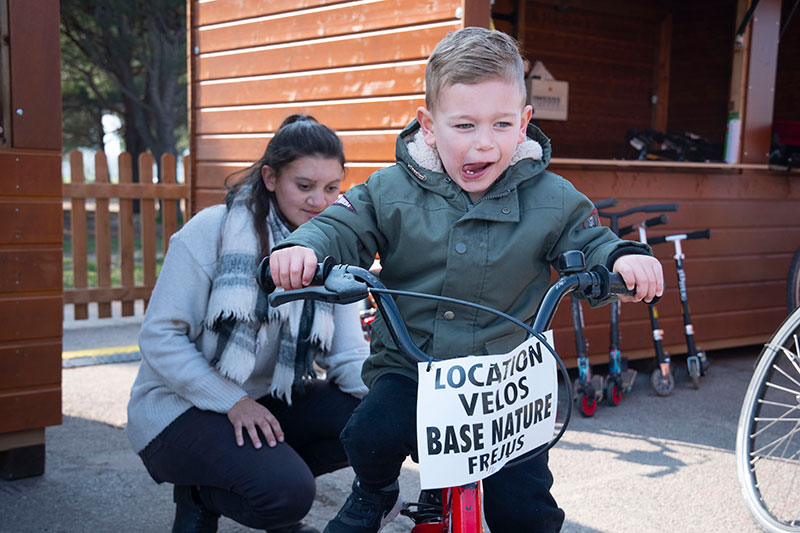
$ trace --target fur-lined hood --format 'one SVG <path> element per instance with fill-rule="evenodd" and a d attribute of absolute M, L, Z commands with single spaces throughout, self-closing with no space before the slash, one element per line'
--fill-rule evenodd
<path fill-rule="evenodd" d="M 425 187 L 447 196 L 449 192 L 460 189 L 446 174 L 436 147 L 432 147 L 424 142 L 421 128 L 417 120 L 413 120 L 399 135 L 396 145 L 396 155 L 398 163 L 404 163 L 420 184 Z M 507 169 L 490 190 L 489 194 L 496 190 L 512 188 L 544 171 L 549 163 L 551 154 L 550 140 L 535 126 L 529 123 L 527 131 L 527 140 L 518 145 Z"/>

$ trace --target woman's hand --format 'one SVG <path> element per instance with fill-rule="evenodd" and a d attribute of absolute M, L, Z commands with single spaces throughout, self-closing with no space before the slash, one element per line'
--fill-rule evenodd
<path fill-rule="evenodd" d="M 620 295 L 619 300 L 625 302 L 636 302 L 641 301 L 650 302 L 657 296 L 662 296 L 664 288 L 663 270 L 659 261 L 652 256 L 637 254 L 629 254 L 618 258 L 613 265 L 613 272 L 620 274 L 629 290 L 637 287 L 635 296 Z"/>
<path fill-rule="evenodd" d="M 285 437 L 278 421 L 269 410 L 248 396 L 243 396 L 226 414 L 234 427 L 236 442 L 239 447 L 244 446 L 243 428 L 246 429 L 255 448 L 260 449 L 262 445 L 257 430 L 260 429 L 270 447 L 276 446 L 277 442 L 283 442 Z"/>
<path fill-rule="evenodd" d="M 299 289 L 309 285 L 315 275 L 318 263 L 316 255 L 313 250 L 300 246 L 293 246 L 272 252 L 270 256 L 270 270 L 274 284 L 287 290 Z"/>

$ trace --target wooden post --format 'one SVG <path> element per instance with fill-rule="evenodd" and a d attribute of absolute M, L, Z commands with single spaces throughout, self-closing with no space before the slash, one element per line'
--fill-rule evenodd
<path fill-rule="evenodd" d="M 121 279 L 121 285 L 126 288 L 131 288 L 135 285 L 134 274 L 134 231 L 133 200 L 129 198 L 120 198 L 119 225 L 119 239 Z M 128 152 L 123 152 L 118 156 L 119 184 L 132 184 L 132 158 Z M 133 299 L 128 295 L 122 302 L 122 316 L 133 316 L 135 312 Z"/>
<path fill-rule="evenodd" d="M 97 197 L 95 201 L 95 254 L 97 270 L 97 286 L 102 289 L 111 287 L 111 248 L 109 199 Z M 97 151 L 95 155 L 95 182 L 99 184 L 109 184 L 109 175 L 106 157 L 104 151 Z M 98 318 L 105 318 L 112 317 L 111 302 L 98 302 Z"/>
<path fill-rule="evenodd" d="M 478 27 L 489 28 L 491 20 L 491 7 L 490 0 L 462 0 L 462 19 L 463 27 Z"/>
<path fill-rule="evenodd" d="M 142 236 L 143 275 L 144 281 L 144 285 L 151 290 L 155 286 L 156 278 L 156 235 L 155 202 L 154 198 L 146 198 L 141 201 L 140 217 Z M 152 186 L 153 182 L 153 174 L 152 170 L 153 164 L 153 156 L 146 152 L 139 155 L 139 165 L 140 183 Z M 144 300 L 146 307 L 149 298 Z"/>
<path fill-rule="evenodd" d="M 166 257 L 170 237 L 177 229 L 177 217 L 176 200 L 163 199 L 161 203 L 162 209 L 162 226 L 163 252 Z M 176 163 L 174 154 L 164 153 L 161 159 L 162 178 L 161 183 L 166 184 L 176 184 Z"/>
<path fill-rule="evenodd" d="M 73 288 L 78 289 L 85 289 L 87 285 L 87 251 L 88 253 L 86 211 L 84 198 L 72 198 L 71 221 L 73 269 Z M 79 151 L 74 150 L 69 153 L 71 179 L 71 183 L 84 183 L 85 179 L 82 155 Z M 88 306 L 84 303 L 74 303 L 74 315 L 76 319 L 88 319 Z"/>
<path fill-rule="evenodd" d="M 746 72 L 747 85 L 744 109 L 744 120 L 742 134 L 742 163 L 768 163 L 771 139 L 780 28 L 781 0 L 761 0 L 752 16 L 748 68 Z"/>

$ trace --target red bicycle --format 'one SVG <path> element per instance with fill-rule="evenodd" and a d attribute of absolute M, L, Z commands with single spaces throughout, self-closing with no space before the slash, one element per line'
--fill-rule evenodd
<path fill-rule="evenodd" d="M 561 375 L 560 386 L 566 389 L 563 418 L 550 440 L 524 455 L 506 462 L 502 467 L 509 468 L 536 457 L 550 449 L 560 439 L 567 427 L 572 413 L 572 395 L 570 377 L 564 364 L 541 333 L 548 329 L 561 299 L 570 294 L 583 298 L 601 299 L 611 294 L 631 294 L 621 277 L 600 265 L 586 271 L 583 254 L 579 251 L 570 251 L 559 257 L 559 279 L 550 286 L 532 323 L 528 324 L 502 312 L 479 304 L 445 297 L 413 292 L 389 290 L 372 272 L 362 268 L 348 265 L 337 265 L 329 258 L 319 265 L 311 286 L 296 290 L 275 293 L 266 257 L 258 267 L 257 282 L 269 294 L 270 305 L 275 306 L 297 299 L 312 299 L 340 304 L 359 302 L 371 294 L 401 354 L 411 362 L 432 364 L 437 360 L 421 351 L 413 342 L 407 330 L 402 316 L 392 296 L 401 295 L 440 300 L 470 306 L 499 316 L 516 324 L 538 340 L 554 358 Z M 480 533 L 484 532 L 481 502 L 481 480 L 462 485 L 422 491 L 418 502 L 404 504 L 401 513 L 414 521 L 413 533 Z"/>

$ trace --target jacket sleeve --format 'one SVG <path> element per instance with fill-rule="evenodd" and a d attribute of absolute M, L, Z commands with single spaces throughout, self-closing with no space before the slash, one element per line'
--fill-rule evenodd
<path fill-rule="evenodd" d="M 380 183 L 376 173 L 364 183 L 353 187 L 341 195 L 339 199 L 317 216 L 300 226 L 286 239 L 273 248 L 273 250 L 298 245 L 313 249 L 320 260 L 328 256 L 333 257 L 336 262 L 369 268 L 374 261 L 376 253 L 383 248 L 385 238 L 378 226 Z"/>
<path fill-rule="evenodd" d="M 563 204 L 561 230 L 548 252 L 547 259 L 555 266 L 558 256 L 567 250 L 580 250 L 584 253 L 587 269 L 600 264 L 612 269 L 614 261 L 623 255 L 632 254 L 652 255 L 651 247 L 642 243 L 620 239 L 608 227 L 603 227 L 592 202 L 585 196 L 576 190 L 568 181 L 563 180 Z M 589 301 L 592 306 L 608 303 L 612 298 L 601 301 Z"/>
<path fill-rule="evenodd" d="M 361 371 L 363 363 L 369 354 L 369 345 L 364 337 L 360 322 L 358 304 L 334 305 L 334 325 L 335 331 L 331 349 L 326 356 L 317 360 L 318 365 L 327 371 L 327 379 L 338 385 L 339 389 L 358 398 L 363 398 L 368 390 L 361 377 Z"/>
<path fill-rule="evenodd" d="M 210 365 L 195 343 L 201 336 L 212 281 L 208 274 L 196 260 L 185 243 L 173 236 L 160 274 L 148 305 L 139 338 L 140 349 L 145 363 L 155 372 L 169 389 L 201 409 L 225 413 L 247 393 L 241 387 L 221 375 Z"/>

